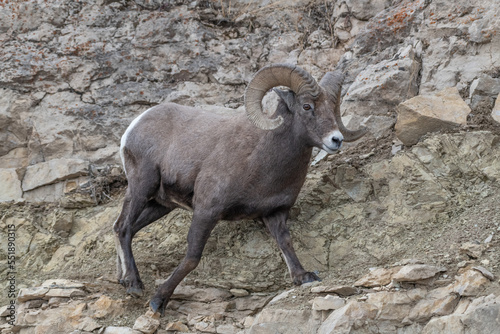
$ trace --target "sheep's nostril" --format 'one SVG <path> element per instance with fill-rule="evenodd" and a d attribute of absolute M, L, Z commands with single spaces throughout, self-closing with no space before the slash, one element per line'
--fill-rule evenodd
<path fill-rule="evenodd" d="M 332 140 L 332 142 L 336 144 L 336 145 L 340 147 L 340 146 L 342 143 L 343 139 L 333 136 L 331 140 Z"/>

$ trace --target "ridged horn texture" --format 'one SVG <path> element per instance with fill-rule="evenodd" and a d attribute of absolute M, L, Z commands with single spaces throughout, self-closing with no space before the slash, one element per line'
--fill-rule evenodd
<path fill-rule="evenodd" d="M 315 97 L 320 94 L 320 87 L 311 75 L 301 68 L 290 64 L 274 64 L 265 67 L 258 71 L 250 82 L 245 93 L 245 107 L 249 120 L 256 126 L 265 130 L 271 130 L 280 126 L 283 122 L 283 118 L 279 116 L 273 119 L 264 114 L 262 108 L 262 100 L 267 92 L 274 87 L 281 86 L 285 86 L 289 88 L 298 95 L 307 93 Z"/>
<path fill-rule="evenodd" d="M 355 141 L 363 136 L 368 132 L 368 128 L 362 127 L 356 131 L 349 130 L 345 127 L 342 121 L 340 109 L 341 99 L 341 92 L 344 76 L 341 71 L 337 70 L 335 71 L 326 73 L 321 80 L 319 84 L 325 91 L 327 94 L 329 99 L 334 103 L 335 107 L 334 112 L 334 116 L 340 131 L 344 137 L 344 141 L 349 142 Z"/>

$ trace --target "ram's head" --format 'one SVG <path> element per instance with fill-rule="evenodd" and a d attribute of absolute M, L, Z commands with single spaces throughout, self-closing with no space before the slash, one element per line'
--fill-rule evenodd
<path fill-rule="evenodd" d="M 344 76 L 339 70 L 326 73 L 319 83 L 308 73 L 301 68 L 294 65 L 284 64 L 275 64 L 263 68 L 257 72 L 249 84 L 245 93 L 245 107 L 250 121 L 259 128 L 267 130 L 272 130 L 281 126 L 284 121 L 282 116 L 271 118 L 262 111 L 262 100 L 267 92 L 273 88 L 287 106 L 290 112 L 300 118 L 300 122 L 306 127 L 312 145 L 321 148 L 330 153 L 340 148 L 342 141 L 354 141 L 366 134 L 367 130 L 365 127 L 355 131 L 349 130 L 343 125 L 340 113 L 341 91 Z M 290 90 L 275 89 L 280 86 L 287 86 Z"/>

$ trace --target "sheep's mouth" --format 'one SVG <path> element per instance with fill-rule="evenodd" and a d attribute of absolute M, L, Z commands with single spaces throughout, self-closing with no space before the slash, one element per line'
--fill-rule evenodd
<path fill-rule="evenodd" d="M 339 150 L 341 145 L 333 144 L 328 146 L 324 144 L 323 144 L 321 148 L 325 151 L 330 154 L 332 154 Z"/>
<path fill-rule="evenodd" d="M 332 132 L 323 137 L 322 144 L 321 148 L 327 152 L 327 153 L 332 154 L 339 150 L 341 148 L 343 141 L 343 135 L 337 130 L 336 130 Z"/>

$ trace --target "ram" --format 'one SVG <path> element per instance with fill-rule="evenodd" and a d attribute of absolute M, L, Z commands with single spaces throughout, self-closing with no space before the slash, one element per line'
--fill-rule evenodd
<path fill-rule="evenodd" d="M 161 104 L 144 112 L 132 122 L 122 137 L 120 152 L 128 183 L 122 210 L 113 227 L 116 242 L 118 279 L 132 296 L 142 296 L 144 288 L 133 256 L 131 244 L 133 236 L 140 230 L 176 208 L 192 209 L 193 215 L 187 238 L 188 245 L 186 255 L 164 284 L 160 286 L 150 302 L 151 310 L 163 312 L 176 286 L 198 265 L 205 245 L 218 220 L 258 219 L 264 223 L 276 241 L 284 257 L 294 284 L 298 285 L 319 279 L 315 273 L 305 271 L 295 253 L 286 223 L 290 209 L 293 205 L 305 180 L 313 146 L 331 153 L 339 149 L 343 141 L 354 141 L 366 133 L 365 127 L 353 132 L 345 128 L 340 117 L 340 96 L 343 76 L 340 71 L 328 72 L 318 84 L 310 74 L 295 65 L 275 64 L 263 68 L 254 75 L 245 92 L 245 113 L 225 116 L 171 103 Z M 262 111 L 262 99 L 272 87 L 280 99 L 272 117 Z M 281 85 L 290 89 L 277 89 Z"/>

